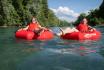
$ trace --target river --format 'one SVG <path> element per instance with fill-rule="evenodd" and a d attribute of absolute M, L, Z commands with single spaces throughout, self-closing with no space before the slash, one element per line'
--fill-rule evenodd
<path fill-rule="evenodd" d="M 58 38 L 60 37 L 55 36 L 54 39 L 45 41 L 33 40 L 29 41 L 20 39 L 16 39 L 14 33 L 15 35 L 15 31 L 19 28 L 15 27 L 5 27 L 7 28 L 0 27 L 0 70 L 104 70 L 104 26 L 99 26 L 95 27 L 100 31 L 101 31 L 102 35 L 100 39 L 96 41 L 89 41 L 91 40 L 81 41 L 65 40 Z M 54 28 L 53 28 L 51 29 L 56 29 Z"/>

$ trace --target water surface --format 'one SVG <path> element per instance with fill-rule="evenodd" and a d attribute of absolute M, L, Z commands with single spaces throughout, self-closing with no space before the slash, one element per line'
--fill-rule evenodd
<path fill-rule="evenodd" d="M 55 36 L 55 38 L 51 40 L 45 41 L 33 40 L 29 41 L 21 39 L 16 39 L 14 35 L 14 32 L 19 28 L 14 27 L 0 28 L 0 70 L 104 70 L 104 26 L 97 26 L 96 28 L 100 31 L 102 32 L 102 38 L 96 41 L 91 41 L 85 40 L 87 41 L 81 41 L 65 40 L 58 38 L 60 37 Z M 51 29 L 57 32 L 57 28 L 55 27 Z"/>

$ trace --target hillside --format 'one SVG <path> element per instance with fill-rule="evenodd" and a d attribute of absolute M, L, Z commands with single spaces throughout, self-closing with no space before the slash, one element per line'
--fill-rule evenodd
<path fill-rule="evenodd" d="M 47 0 L 0 0 L 0 26 L 16 26 L 25 25 L 31 21 L 31 19 L 33 16 L 37 17 L 37 18 L 41 25 L 46 26 L 57 26 L 61 24 L 59 22 L 61 21 L 54 15 L 53 11 L 51 11 L 48 7 Z"/>

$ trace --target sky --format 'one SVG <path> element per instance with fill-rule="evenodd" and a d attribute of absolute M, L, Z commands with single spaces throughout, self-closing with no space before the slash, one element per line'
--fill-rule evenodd
<path fill-rule="evenodd" d="M 93 9 L 99 8 L 99 7 L 101 4 L 103 0 L 48 0 L 48 5 L 49 7 L 55 14 L 59 19 L 65 20 L 69 22 L 75 21 L 80 14 L 80 13 L 84 13 L 88 14 L 89 11 Z"/>

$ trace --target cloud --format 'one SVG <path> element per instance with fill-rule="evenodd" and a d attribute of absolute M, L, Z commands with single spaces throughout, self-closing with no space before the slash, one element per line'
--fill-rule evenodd
<path fill-rule="evenodd" d="M 62 19 L 63 17 L 63 19 L 69 21 L 67 20 L 73 20 L 74 21 L 79 15 L 79 13 L 73 12 L 75 11 L 67 7 L 65 7 L 59 6 L 61 7 L 56 8 L 58 9 L 50 8 L 56 15 L 57 16 Z M 73 18 L 74 19 L 72 19 L 72 18 Z"/>
<path fill-rule="evenodd" d="M 76 20 L 78 18 L 70 18 L 66 16 L 60 16 L 59 19 L 64 20 L 66 20 L 68 22 L 72 22 Z"/>

